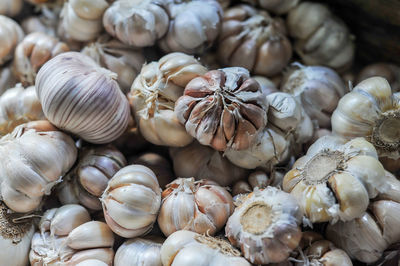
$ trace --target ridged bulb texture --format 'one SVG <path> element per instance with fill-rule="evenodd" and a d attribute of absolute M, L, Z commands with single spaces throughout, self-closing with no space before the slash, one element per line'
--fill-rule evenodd
<path fill-rule="evenodd" d="M 22 219 L 17 222 L 13 219 L 20 218 L 14 214 L 3 202 L 0 202 L 0 253 L 1 261 L 2 265 L 25 266 L 28 264 L 30 247 L 31 240 L 33 236 L 35 228 L 34 224 L 32 219 Z"/>
<path fill-rule="evenodd" d="M 265 98 L 269 107 L 267 113 L 267 117 L 268 121 L 266 126 L 257 134 L 255 139 L 247 149 L 241 150 L 227 149 L 224 154 L 231 162 L 238 166 L 248 169 L 254 169 L 258 167 L 268 170 L 274 165 L 285 162 L 293 151 L 300 149 L 302 143 L 306 143 L 313 136 L 313 126 L 311 120 L 299 102 L 292 95 L 282 92 L 270 93 Z"/>
<path fill-rule="evenodd" d="M 103 14 L 109 5 L 106 0 L 68 0 L 64 5 L 60 15 L 61 20 L 60 23 L 61 26 L 67 35 L 72 39 L 76 41 L 85 42 L 93 40 L 97 37 L 103 29 L 102 18 L 103 18 Z"/>
<path fill-rule="evenodd" d="M 231 246 L 229 242 L 223 239 L 209 236 L 185 230 L 180 230 L 172 234 L 166 239 L 161 248 L 161 261 L 164 266 L 183 266 L 187 265 L 196 266 L 206 265 L 215 266 L 219 265 L 242 266 L 249 266 L 251 265 L 247 260 L 243 258 L 238 250 Z"/>
<path fill-rule="evenodd" d="M 126 160 L 123 154 L 111 145 L 104 145 L 100 146 L 90 146 L 82 148 L 77 163 L 71 171 L 65 176 L 63 182 L 57 187 L 57 194 L 59 199 L 62 204 L 69 204 L 73 203 L 80 204 L 89 209 L 94 210 L 102 210 L 102 206 L 99 199 L 107 187 L 109 181 L 115 173 L 126 165 Z"/>
<path fill-rule="evenodd" d="M 335 71 L 329 68 L 320 66 L 303 66 L 298 63 L 295 67 L 286 73 L 283 79 L 281 87 L 281 91 L 289 93 L 296 97 L 301 103 L 306 112 L 310 117 L 310 118 L 318 123 L 319 128 L 330 128 L 331 124 L 331 116 L 334 110 L 335 110 L 340 99 L 347 91 L 346 87 L 341 78 Z"/>
<path fill-rule="evenodd" d="M 145 266 L 163 266 L 161 259 L 161 252 L 160 252 L 163 241 L 163 239 L 154 237 L 148 237 L 144 238 L 135 238 L 126 240 L 118 249 L 115 255 L 114 262 L 114 266 L 138 265 Z"/>
<path fill-rule="evenodd" d="M 22 29 L 18 23 L 12 19 L 2 15 L 0 15 L 0 65 L 4 64 L 13 58 L 15 49 L 18 44 L 22 41 L 24 37 L 24 33 Z"/>
<path fill-rule="evenodd" d="M 101 198 L 105 220 L 112 230 L 117 234 L 123 237 L 128 238 L 136 237 L 146 234 L 152 229 L 153 225 L 157 218 L 161 203 L 161 191 L 156 177 L 152 170 L 147 167 L 140 165 L 130 165 L 123 168 L 116 173 L 108 183 L 108 185 Z"/>
<path fill-rule="evenodd" d="M 245 197 L 229 218 L 225 228 L 225 233 L 231 243 L 235 246 L 240 247 L 244 257 L 252 263 L 257 264 L 278 263 L 287 259 L 292 251 L 298 247 L 302 234 L 299 225 L 301 222 L 301 210 L 294 197 L 287 193 L 273 187 L 267 187 L 266 189 L 260 190 L 257 189 Z"/>
<path fill-rule="evenodd" d="M 153 62 L 143 66 L 141 72 L 136 78 L 132 85 L 131 90 L 128 96 L 134 114 L 141 133 L 145 139 L 154 144 L 167 146 L 178 147 L 186 146 L 192 141 L 192 137 L 187 133 L 184 127 L 180 123 L 174 112 L 175 103 L 183 93 L 185 86 L 193 79 L 206 73 L 207 69 L 203 66 L 192 56 L 181 53 L 171 53 L 161 58 L 158 62 Z"/>
<path fill-rule="evenodd" d="M 11 209 L 17 212 L 26 213 L 34 210 L 39 206 L 44 195 L 49 195 L 53 186 L 60 182 L 62 177 L 72 166 L 75 162 L 77 155 L 75 144 L 71 137 L 58 130 L 47 121 L 36 121 L 25 124 L 23 124 L 15 128 L 13 132 L 4 136 L 0 139 L 1 161 L 0 165 L 1 179 L 1 193 L 4 203 Z"/>
<path fill-rule="evenodd" d="M 205 180 L 194 181 L 194 178 L 178 178 L 167 186 L 162 195 L 162 203 L 158 219 L 158 225 L 165 236 L 169 236 L 174 232 L 181 230 L 188 230 L 203 234 L 213 235 L 221 229 L 222 229 L 230 215 L 232 214 L 234 207 L 232 198 L 228 191 L 213 181 Z"/>
<path fill-rule="evenodd" d="M 240 180 L 233 185 L 231 194 L 234 196 L 241 194 L 247 194 L 252 192 L 255 188 L 262 189 L 263 189 L 270 185 L 275 187 L 275 184 L 273 184 L 274 178 L 273 172 L 269 177 L 264 171 L 258 170 L 256 170 L 249 174 L 247 178 L 242 180 Z"/>
<path fill-rule="evenodd" d="M 49 60 L 59 54 L 70 51 L 68 45 L 49 35 L 39 32 L 35 32 L 26 36 L 18 45 L 15 51 L 13 64 L 15 75 L 22 84 L 24 86 L 29 86 L 34 85 L 37 73 L 41 67 Z"/>
<path fill-rule="evenodd" d="M 328 226 L 326 230 L 326 235 L 328 239 L 335 243 L 335 245 L 343 249 L 353 258 L 365 263 L 372 263 L 377 261 L 381 258 L 384 251 L 391 245 L 400 241 L 400 234 L 398 229 L 400 225 L 400 181 L 390 173 L 386 171 L 384 178 L 390 188 L 386 192 L 382 193 L 370 203 L 368 210 L 359 217 L 351 221 L 341 222 Z"/>
<path fill-rule="evenodd" d="M 364 137 L 374 145 L 377 150 L 379 156 L 394 159 L 400 159 L 400 95 L 396 95 L 392 93 L 391 88 L 387 80 L 381 77 L 373 77 L 365 80 L 358 84 L 352 91 L 341 98 L 337 107 L 332 116 L 331 120 L 333 133 L 347 138 Z"/>
<path fill-rule="evenodd" d="M 236 150 L 243 150 L 248 148 L 253 142 L 259 133 L 265 126 L 267 122 L 267 117 L 268 103 L 257 81 L 250 78 L 248 70 L 240 67 L 232 67 L 209 71 L 204 75 L 193 79 L 186 85 L 183 96 L 178 99 L 175 105 L 175 113 L 178 119 L 185 127 L 187 132 L 198 140 L 201 144 L 210 146 L 219 151 L 224 151 L 229 148 Z"/>
<path fill-rule="evenodd" d="M 108 36 L 103 35 L 96 41 L 86 46 L 82 51 L 82 53 L 89 56 L 101 66 L 117 74 L 118 76 L 117 80 L 123 92 L 128 93 L 135 78 L 139 73 L 145 61 L 145 59 L 140 50 L 132 48 Z"/>
<path fill-rule="evenodd" d="M 369 200 L 377 196 L 380 192 L 384 192 L 388 187 L 384 178 L 385 172 L 384 168 L 378 160 L 378 156 L 376 151 L 372 144 L 362 138 L 356 138 L 349 141 L 337 136 L 324 136 L 310 146 L 305 156 L 298 159 L 294 164 L 289 172 L 285 176 L 283 182 L 283 189 L 293 195 L 299 203 L 306 218 L 313 222 L 328 222 L 334 223 L 339 220 L 344 221 L 350 221 L 358 217 L 364 213 L 368 206 Z"/>
<path fill-rule="evenodd" d="M 35 87 L 31 86 L 27 88 L 23 88 L 19 83 L 16 87 L 6 90 L 5 93 L 0 96 L 0 134 L 4 135 L 12 132 L 16 126 L 27 122 L 41 120 L 45 119 L 40 102 L 36 94 Z"/>
<path fill-rule="evenodd" d="M 120 0 L 115 2 L 105 11 L 103 18 L 103 23 L 106 30 L 110 35 L 118 39 L 125 44 L 136 47 L 145 47 L 154 45 L 159 39 L 165 35 L 168 30 L 170 19 L 165 6 L 167 1 L 145 0 Z"/>
<path fill-rule="evenodd" d="M 359 83 L 365 79 L 376 76 L 382 77 L 386 79 L 389 83 L 393 92 L 397 92 L 400 91 L 400 66 L 388 63 L 375 63 L 365 66 L 358 74 L 357 79 L 357 83 Z"/>
<path fill-rule="evenodd" d="M 11 88 L 15 87 L 15 86 L 17 82 L 16 78 L 13 73 L 12 70 L 12 66 L 10 65 L 6 66 L 4 66 L 0 68 L 0 95 L 4 93 L 7 90 Z"/>
<path fill-rule="evenodd" d="M 330 11 L 326 5 L 306 1 L 299 4 L 289 12 L 287 18 L 287 23 L 290 36 L 295 39 L 294 48 L 297 53 L 305 64 L 310 65 L 322 65 L 333 68 L 339 71 L 342 71 L 350 67 L 353 61 L 355 51 L 354 38 L 347 27 L 341 19 L 337 17 Z"/>
<path fill-rule="evenodd" d="M 22 0 L 2 0 L 0 4 L 0 15 L 4 15 L 10 17 L 11 17 L 15 16 L 19 14 L 23 6 L 24 1 Z"/>
<path fill-rule="evenodd" d="M 70 265 L 76 265 L 86 260 L 95 259 L 111 266 L 114 258 L 114 252 L 112 248 L 114 243 L 114 235 L 106 223 L 97 221 L 92 221 L 88 211 L 82 206 L 75 204 L 68 204 L 60 207 L 47 210 L 43 215 L 39 223 L 39 230 L 33 236 L 29 258 L 30 262 L 32 266 L 47 266 Z M 99 266 L 103 264 L 95 264 Z"/>
<path fill-rule="evenodd" d="M 44 114 L 50 122 L 59 128 L 72 133 L 89 142 L 97 144 L 108 143 L 118 138 L 127 128 L 130 116 L 129 103 L 119 87 L 116 74 L 99 66 L 89 57 L 80 53 L 74 52 L 68 52 L 59 55 L 50 60 L 42 66 L 37 76 L 35 85 L 37 94 L 42 106 Z"/>
<path fill-rule="evenodd" d="M 238 66 L 246 68 L 251 72 L 255 74 L 271 77 L 280 73 L 287 65 L 292 55 L 292 46 L 286 35 L 286 29 L 284 21 L 280 18 L 272 18 L 265 10 L 258 10 L 248 5 L 237 5 L 226 10 L 224 14 L 224 19 L 221 33 L 219 37 L 217 52 L 219 60 L 224 66 Z"/>

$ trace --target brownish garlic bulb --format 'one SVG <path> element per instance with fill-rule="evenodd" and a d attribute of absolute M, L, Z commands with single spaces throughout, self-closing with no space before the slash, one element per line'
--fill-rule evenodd
<path fill-rule="evenodd" d="M 42 106 L 44 114 L 49 121 L 61 129 L 65 130 L 77 135 L 86 141 L 97 144 L 108 143 L 119 137 L 127 128 L 130 116 L 129 104 L 125 96 L 120 89 L 116 79 L 116 74 L 106 69 L 100 67 L 89 57 L 77 52 L 68 52 L 59 55 L 50 60 L 42 66 L 37 76 L 35 85 L 37 94 Z"/>
<path fill-rule="evenodd" d="M 357 77 L 357 83 L 359 83 L 364 80 L 371 77 L 378 76 L 385 78 L 389 83 L 393 92 L 397 92 L 400 91 L 400 67 L 396 65 L 388 63 L 375 63 L 367 66 L 363 68 L 360 72 Z"/>
<path fill-rule="evenodd" d="M 158 225 L 166 237 L 179 230 L 188 230 L 203 234 L 213 235 L 221 229 L 222 229 L 230 215 L 232 214 L 234 207 L 232 198 L 228 191 L 214 182 L 209 180 L 203 180 L 195 181 L 194 178 L 178 178 L 167 186 L 167 187 L 162 193 L 162 203 L 158 219 Z"/>
<path fill-rule="evenodd" d="M 114 262 L 114 266 L 140 265 L 141 266 L 163 266 L 161 262 L 161 252 L 160 252 L 162 244 L 164 240 L 158 237 L 147 237 L 145 238 L 135 238 L 127 240 L 119 247 L 115 255 Z"/>
<path fill-rule="evenodd" d="M 24 33 L 22 29 L 19 24 L 10 18 L 6 17 L 7 16 L 0 15 L 0 65 L 4 64 L 8 61 L 13 58 L 15 49 L 18 43 L 22 41 L 24 37 Z"/>
<path fill-rule="evenodd" d="M 257 5 L 266 10 L 280 15 L 288 13 L 291 9 L 297 6 L 300 1 L 301 0 L 243 0 L 243 2 L 246 2 L 252 5 Z"/>
<path fill-rule="evenodd" d="M 10 17 L 11 17 L 15 16 L 19 14 L 23 6 L 23 0 L 4 0 L 0 2 L 0 15 L 4 15 Z"/>
<path fill-rule="evenodd" d="M 290 42 L 286 36 L 286 29 L 283 20 L 278 18 L 274 19 L 265 11 L 261 11 L 247 5 L 238 5 L 227 10 L 224 14 L 224 20 L 221 34 L 219 37 L 218 52 L 218 57 L 222 64 L 226 66 L 238 66 L 246 68 L 251 72 L 258 75 L 273 76 L 280 73 L 288 63 L 292 55 L 292 48 Z"/>

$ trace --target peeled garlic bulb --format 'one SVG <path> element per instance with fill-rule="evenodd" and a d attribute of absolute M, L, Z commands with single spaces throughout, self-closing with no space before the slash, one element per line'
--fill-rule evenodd
<path fill-rule="evenodd" d="M 207 70 L 192 56 L 181 53 L 172 53 L 163 57 L 157 62 L 153 62 L 144 66 L 132 85 L 131 91 L 128 96 L 134 114 L 141 133 L 145 139 L 154 144 L 178 147 L 186 146 L 192 141 L 192 137 L 188 134 L 183 126 L 179 122 L 174 112 L 175 101 L 181 96 L 186 85 L 194 78 L 204 74 Z"/>
<path fill-rule="evenodd" d="M 2 15 L 0 15 L 0 65 L 2 65 L 11 59 L 14 55 L 14 51 L 19 42 L 21 42 L 24 37 L 24 33 L 21 27 L 12 19 Z"/>
<path fill-rule="evenodd" d="M 222 229 L 234 209 L 232 197 L 227 190 L 216 183 L 208 180 L 203 180 L 195 181 L 194 178 L 178 178 L 167 186 L 162 195 L 163 200 L 158 218 L 158 224 L 162 232 L 167 236 L 178 230 L 188 230 L 200 233 L 213 235 L 221 229 Z"/>
<path fill-rule="evenodd" d="M 66 52 L 55 57 L 42 66 L 37 76 L 35 86 L 38 97 L 42 104 L 43 111 L 48 120 L 59 128 L 75 134 L 89 142 L 98 144 L 111 142 L 117 138 L 124 132 L 127 127 L 130 113 L 128 101 L 119 88 L 116 78 L 116 74 L 106 69 L 100 67 L 89 57 L 77 52 Z"/>
<path fill-rule="evenodd" d="M 105 220 L 112 230 L 117 234 L 124 237 L 129 238 L 143 235 L 150 231 L 157 217 L 161 202 L 161 193 L 157 178 L 153 172 L 147 167 L 140 165 L 130 165 L 123 168 L 116 173 L 108 183 L 108 185 L 101 198 Z"/>
<path fill-rule="evenodd" d="M 114 262 L 114 266 L 138 265 L 145 266 L 162 266 L 160 252 L 163 241 L 161 238 L 152 238 L 149 237 L 145 238 L 137 238 L 126 240 L 118 249 L 115 255 Z"/>
<path fill-rule="evenodd" d="M 233 247 L 225 240 L 212 237 L 185 230 L 180 230 L 170 235 L 161 247 L 161 260 L 164 266 L 178 266 L 189 265 L 193 266 L 210 265 L 221 265 L 244 266 L 250 266 L 250 263 L 240 256 L 240 252 Z"/>
<path fill-rule="evenodd" d="M 12 72 L 12 68 L 9 64 L 8 66 L 4 66 L 1 68 L 0 69 L 0 95 L 4 93 L 7 89 L 13 88 L 16 84 L 17 83 L 16 78 Z"/>
<path fill-rule="evenodd" d="M 23 6 L 23 0 L 4 0 L 0 2 L 0 15 L 3 15 L 11 17 L 15 16 L 19 14 Z"/>
<path fill-rule="evenodd" d="M 45 119 L 39 100 L 36 95 L 35 87 L 32 86 L 25 89 L 20 85 L 18 85 L 14 88 L 8 89 L 5 93 L 0 96 L 0 134 L 3 135 L 12 132 L 16 126 L 27 122 Z"/>
<path fill-rule="evenodd" d="M 293 8 L 297 6 L 299 2 L 299 0 L 244 0 L 244 2 L 247 2 L 253 5 L 257 5 L 266 10 L 280 15 L 285 14 Z"/>
<path fill-rule="evenodd" d="M 244 257 L 252 263 L 257 264 L 277 263 L 286 260 L 289 256 L 291 251 L 295 249 L 299 244 L 302 234 L 299 226 L 301 219 L 301 210 L 294 197 L 285 192 L 272 187 L 267 187 L 266 189 L 260 190 L 257 189 L 241 200 L 240 204 L 229 218 L 225 228 L 226 235 L 231 243 L 235 246 L 240 247 L 243 253 Z"/>
<path fill-rule="evenodd" d="M 359 83 L 364 80 L 371 77 L 377 76 L 385 78 L 389 83 L 393 92 L 398 92 L 400 89 L 400 66 L 394 65 L 395 64 L 383 63 L 374 63 L 363 68 L 360 72 L 357 77 L 357 82 Z"/>

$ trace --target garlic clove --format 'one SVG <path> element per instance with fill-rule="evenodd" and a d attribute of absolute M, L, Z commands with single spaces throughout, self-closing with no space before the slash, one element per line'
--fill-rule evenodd
<path fill-rule="evenodd" d="M 50 221 L 50 229 L 51 235 L 55 235 L 64 236 L 68 235 L 71 231 L 82 224 L 90 221 L 90 216 L 87 210 L 83 207 L 79 205 L 75 204 L 67 204 L 69 205 L 64 205 L 57 209 Z"/>
<path fill-rule="evenodd" d="M 390 244 L 400 241 L 400 234 L 398 230 L 398 227 L 400 223 L 400 204 L 396 202 L 384 200 L 374 201 L 376 202 L 371 203 L 370 207 L 375 216 L 377 220 L 377 224 L 382 228 L 383 228 L 382 233 L 384 239 Z"/>
<path fill-rule="evenodd" d="M 122 183 L 132 183 L 145 186 L 145 187 L 150 188 L 154 191 L 160 192 L 157 179 L 151 169 L 141 165 L 130 165 L 129 167 L 125 167 L 118 171 L 113 178 L 109 181 L 108 186 L 113 189 L 118 187 Z M 130 174 L 133 168 L 135 169 L 135 174 Z"/>
<path fill-rule="evenodd" d="M 152 266 L 162 266 L 160 250 L 163 242 L 163 239 L 156 237 L 147 237 L 145 238 L 138 238 L 130 239 L 124 242 L 118 249 L 115 255 L 114 262 L 115 266 L 135 265 Z"/>
<path fill-rule="evenodd" d="M 107 265 L 111 266 L 113 261 L 114 255 L 114 250 L 111 248 L 98 248 L 94 249 L 90 249 L 76 252 L 67 263 L 66 265 L 70 266 L 77 265 L 77 264 L 86 260 L 93 259 L 99 260 L 103 262 Z"/>
<path fill-rule="evenodd" d="M 364 155 L 372 157 L 376 159 L 378 159 L 378 155 L 376 150 L 374 146 L 363 138 L 355 138 L 353 139 L 352 139 L 344 145 L 346 151 L 351 152 L 355 150 L 361 155 Z"/>
<path fill-rule="evenodd" d="M 324 265 L 329 266 L 337 266 L 341 265 L 344 266 L 352 266 L 353 264 L 346 252 L 340 249 L 335 249 L 328 252 L 320 259 L 323 263 Z"/>
<path fill-rule="evenodd" d="M 114 236 L 111 230 L 106 223 L 95 221 L 91 221 L 83 224 L 79 226 L 74 229 L 69 233 L 67 238 L 67 242 L 66 242 L 68 246 L 74 249 L 84 249 L 106 247 L 113 246 L 114 242 Z"/>

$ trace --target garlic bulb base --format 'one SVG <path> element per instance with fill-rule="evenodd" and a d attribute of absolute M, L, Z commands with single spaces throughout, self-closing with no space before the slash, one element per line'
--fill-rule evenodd
<path fill-rule="evenodd" d="M 400 110 L 391 110 L 386 112 L 382 113 L 381 118 L 377 120 L 373 131 L 371 140 L 374 145 L 375 146 L 380 148 L 391 152 L 396 151 L 400 148 Z"/>
<path fill-rule="evenodd" d="M 28 219 L 26 221 L 15 223 L 16 219 L 18 219 L 18 215 L 14 212 L 10 212 L 10 209 L 2 202 L 0 202 L 0 234 L 2 238 L 13 240 L 12 241 L 13 244 L 17 244 L 21 242 L 23 237 L 30 231 L 33 225 L 32 220 Z"/>
<path fill-rule="evenodd" d="M 240 251 L 234 248 L 230 243 L 225 240 L 215 237 L 208 236 L 206 235 L 198 234 L 194 236 L 194 239 L 198 242 L 202 244 L 204 244 L 213 249 L 217 250 L 221 253 L 228 256 L 236 257 L 240 257 L 241 255 Z"/>

